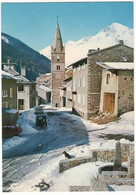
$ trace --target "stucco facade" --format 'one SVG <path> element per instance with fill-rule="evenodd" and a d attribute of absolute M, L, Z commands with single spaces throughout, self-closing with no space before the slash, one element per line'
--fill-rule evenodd
<path fill-rule="evenodd" d="M 73 67 L 73 112 L 76 114 L 78 114 L 85 118 L 87 117 L 88 97 L 88 65 L 86 59 L 84 59 L 78 63 L 74 64 Z"/>
<path fill-rule="evenodd" d="M 17 84 L 18 98 L 18 110 L 26 110 L 31 108 L 35 106 L 36 106 L 36 83 L 30 83 L 32 82 L 24 83 L 22 82 Z"/>
<path fill-rule="evenodd" d="M 2 72 L 2 107 L 5 108 L 13 109 L 17 109 L 17 81 L 15 78 L 14 79 L 12 75 L 7 76 L 7 75 L 6 71 L 5 74 L 3 70 Z"/>

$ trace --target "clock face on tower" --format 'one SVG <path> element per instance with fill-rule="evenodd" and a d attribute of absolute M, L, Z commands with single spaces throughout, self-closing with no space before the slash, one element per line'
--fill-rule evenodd
<path fill-rule="evenodd" d="M 60 56 L 57 56 L 57 61 L 61 60 L 60 59 Z"/>

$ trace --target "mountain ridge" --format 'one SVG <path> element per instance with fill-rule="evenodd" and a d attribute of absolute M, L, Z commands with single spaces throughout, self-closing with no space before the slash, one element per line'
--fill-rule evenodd
<path fill-rule="evenodd" d="M 8 62 L 6 61 L 8 60 L 6 59 L 11 58 L 14 63 L 15 61 L 17 65 L 16 67 L 18 72 L 20 72 L 20 68 L 21 66 L 25 66 L 27 70 L 27 72 L 26 77 L 30 80 L 36 80 L 40 73 L 41 74 L 49 73 L 51 70 L 50 64 L 50 60 L 49 59 L 33 49 L 20 40 L 5 33 L 2 33 L 1 40 L 2 38 L 2 63 Z"/>
<path fill-rule="evenodd" d="M 96 35 L 92 36 L 83 37 L 83 38 L 77 41 L 74 41 L 70 40 L 65 43 L 65 48 L 66 62 L 66 66 L 72 63 L 81 59 L 82 58 L 86 57 L 89 49 L 95 49 L 99 48 L 102 49 L 115 45 L 119 43 L 119 40 L 123 40 L 125 45 L 132 47 L 134 47 L 133 29 L 128 28 L 128 27 L 118 23 L 114 22 L 114 23 L 98 32 Z M 51 49 L 49 45 L 47 48 L 46 46 L 43 50 L 39 51 L 42 54 L 50 59 L 51 55 Z"/>

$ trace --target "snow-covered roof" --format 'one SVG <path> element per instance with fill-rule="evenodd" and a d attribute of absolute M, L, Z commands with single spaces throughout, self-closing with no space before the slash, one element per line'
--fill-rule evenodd
<path fill-rule="evenodd" d="M 108 70 L 116 69 L 117 70 L 133 70 L 134 68 L 134 63 L 132 62 L 96 62 L 97 64 L 104 68 Z"/>
<path fill-rule="evenodd" d="M 51 89 L 42 85 L 37 85 L 37 87 L 46 91 L 46 92 L 50 92 L 51 90 Z"/>
<path fill-rule="evenodd" d="M 17 80 L 18 78 L 18 83 L 30 83 L 30 81 L 28 79 L 21 75 L 16 76 Z"/>
<path fill-rule="evenodd" d="M 2 79 L 3 78 L 12 79 L 16 79 L 14 80 L 18 79 L 14 77 L 15 76 L 5 71 L 1 70 Z"/>
<path fill-rule="evenodd" d="M 12 69 L 14 70 L 10 70 L 10 74 L 14 75 L 15 76 L 19 75 L 19 74 L 16 70 Z"/>
<path fill-rule="evenodd" d="M 5 113 L 15 114 L 19 112 L 18 110 L 14 109 L 8 109 L 10 110 L 5 110 Z"/>

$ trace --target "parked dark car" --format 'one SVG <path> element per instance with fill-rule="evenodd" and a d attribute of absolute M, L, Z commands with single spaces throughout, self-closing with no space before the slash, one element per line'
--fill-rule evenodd
<path fill-rule="evenodd" d="M 8 138 L 14 136 L 20 136 L 18 135 L 22 132 L 22 128 L 18 125 L 20 124 L 15 124 L 17 125 L 13 125 L 5 126 L 7 125 L 3 126 L 2 127 L 2 138 Z"/>
<path fill-rule="evenodd" d="M 47 125 L 46 115 L 42 114 L 37 114 L 36 117 L 36 127 L 46 127 Z"/>
<path fill-rule="evenodd" d="M 37 114 L 35 115 L 39 114 L 43 114 L 44 112 L 43 108 L 41 106 L 37 106 L 34 111 L 34 114 Z"/>

